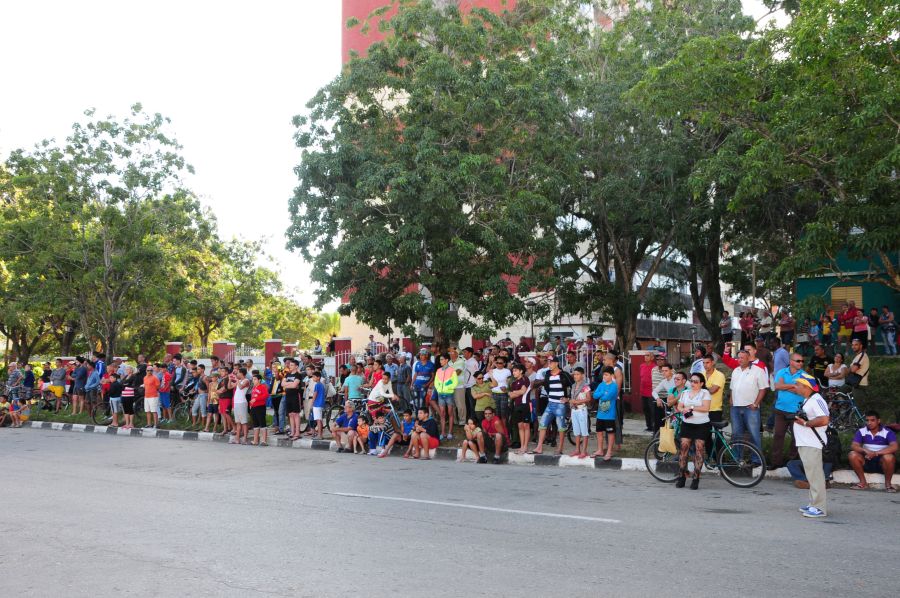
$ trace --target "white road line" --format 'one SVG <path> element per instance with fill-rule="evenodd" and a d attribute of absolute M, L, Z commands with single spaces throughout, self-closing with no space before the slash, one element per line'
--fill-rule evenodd
<path fill-rule="evenodd" d="M 621 520 L 545 512 L 541 512 L 501 508 L 467 504 L 396 497 L 334 492 L 335 493 L 327 492 L 323 494 L 326 494 L 345 497 L 383 500 L 416 503 L 470 509 L 516 514 L 580 520 L 604 523 L 621 523 Z"/>

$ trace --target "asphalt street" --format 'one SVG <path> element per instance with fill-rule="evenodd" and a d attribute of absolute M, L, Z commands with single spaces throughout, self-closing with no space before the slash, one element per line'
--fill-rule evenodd
<path fill-rule="evenodd" d="M 766 481 L 752 490 L 739 490 L 714 477 L 704 478 L 699 492 L 654 482 L 647 473 L 382 459 L 299 449 L 260 448 L 191 441 L 134 438 L 43 430 L 0 430 L 4 466 L 0 486 L 0 552 L 4 566 L 0 581 L 0 596 L 252 596 L 528 596 L 796 596 L 896 595 L 900 542 L 900 500 L 883 492 L 829 491 L 829 518 L 809 521 L 797 513 L 808 495 L 783 481 Z"/>

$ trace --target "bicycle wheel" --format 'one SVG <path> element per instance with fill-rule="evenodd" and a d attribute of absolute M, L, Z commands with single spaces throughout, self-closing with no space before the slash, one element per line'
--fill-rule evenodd
<path fill-rule="evenodd" d="M 177 405 L 173 411 L 173 420 L 177 427 L 182 429 L 190 425 L 191 419 L 191 405 L 189 401 L 183 401 Z"/>
<path fill-rule="evenodd" d="M 107 425 L 111 420 L 111 416 L 109 404 L 106 400 L 100 400 L 91 405 L 91 418 L 94 424 L 99 425 Z"/>
<path fill-rule="evenodd" d="M 736 487 L 749 488 L 759 484 L 765 476 L 765 461 L 762 454 L 757 447 L 750 443 L 742 441 L 734 441 L 720 448 L 717 458 L 717 463 L 721 474 L 724 479 Z"/>
<path fill-rule="evenodd" d="M 680 472 L 677 454 L 673 454 L 660 451 L 658 447 L 660 439 L 656 438 L 649 443 L 645 450 L 644 460 L 648 471 L 652 477 L 661 482 L 672 483 L 676 480 Z"/>

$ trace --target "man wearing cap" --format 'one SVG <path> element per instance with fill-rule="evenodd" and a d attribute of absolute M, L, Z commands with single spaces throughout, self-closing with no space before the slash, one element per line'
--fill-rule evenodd
<path fill-rule="evenodd" d="M 784 466 L 784 443 L 788 425 L 802 402 L 803 397 L 795 392 L 795 385 L 798 379 L 806 375 L 803 369 L 805 359 L 801 354 L 795 353 L 790 356 L 789 366 L 777 372 L 774 378 L 774 385 L 777 392 L 774 414 L 775 421 L 770 468 L 770 471 Z M 795 453 L 795 438 L 792 437 L 789 449 L 789 457 Z"/>
<path fill-rule="evenodd" d="M 827 403 L 817 391 L 816 380 L 803 372 L 793 383 L 793 392 L 801 401 L 797 415 L 793 421 L 793 434 L 809 485 L 809 504 L 799 509 L 803 517 L 816 518 L 825 517 L 827 513 L 826 496 L 826 482 L 823 467 L 823 450 L 827 443 L 826 429 L 829 422 L 829 411 Z"/>

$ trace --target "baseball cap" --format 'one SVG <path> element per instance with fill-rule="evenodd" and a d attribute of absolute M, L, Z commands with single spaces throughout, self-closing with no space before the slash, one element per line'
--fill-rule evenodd
<path fill-rule="evenodd" d="M 803 385 L 808 387 L 815 391 L 819 390 L 818 384 L 816 380 L 810 376 L 802 375 L 795 380 L 795 384 Z"/>
<path fill-rule="evenodd" d="M 557 355 L 553 354 L 552 354 L 548 357 L 548 361 L 553 362 L 559 362 L 559 358 Z"/>

